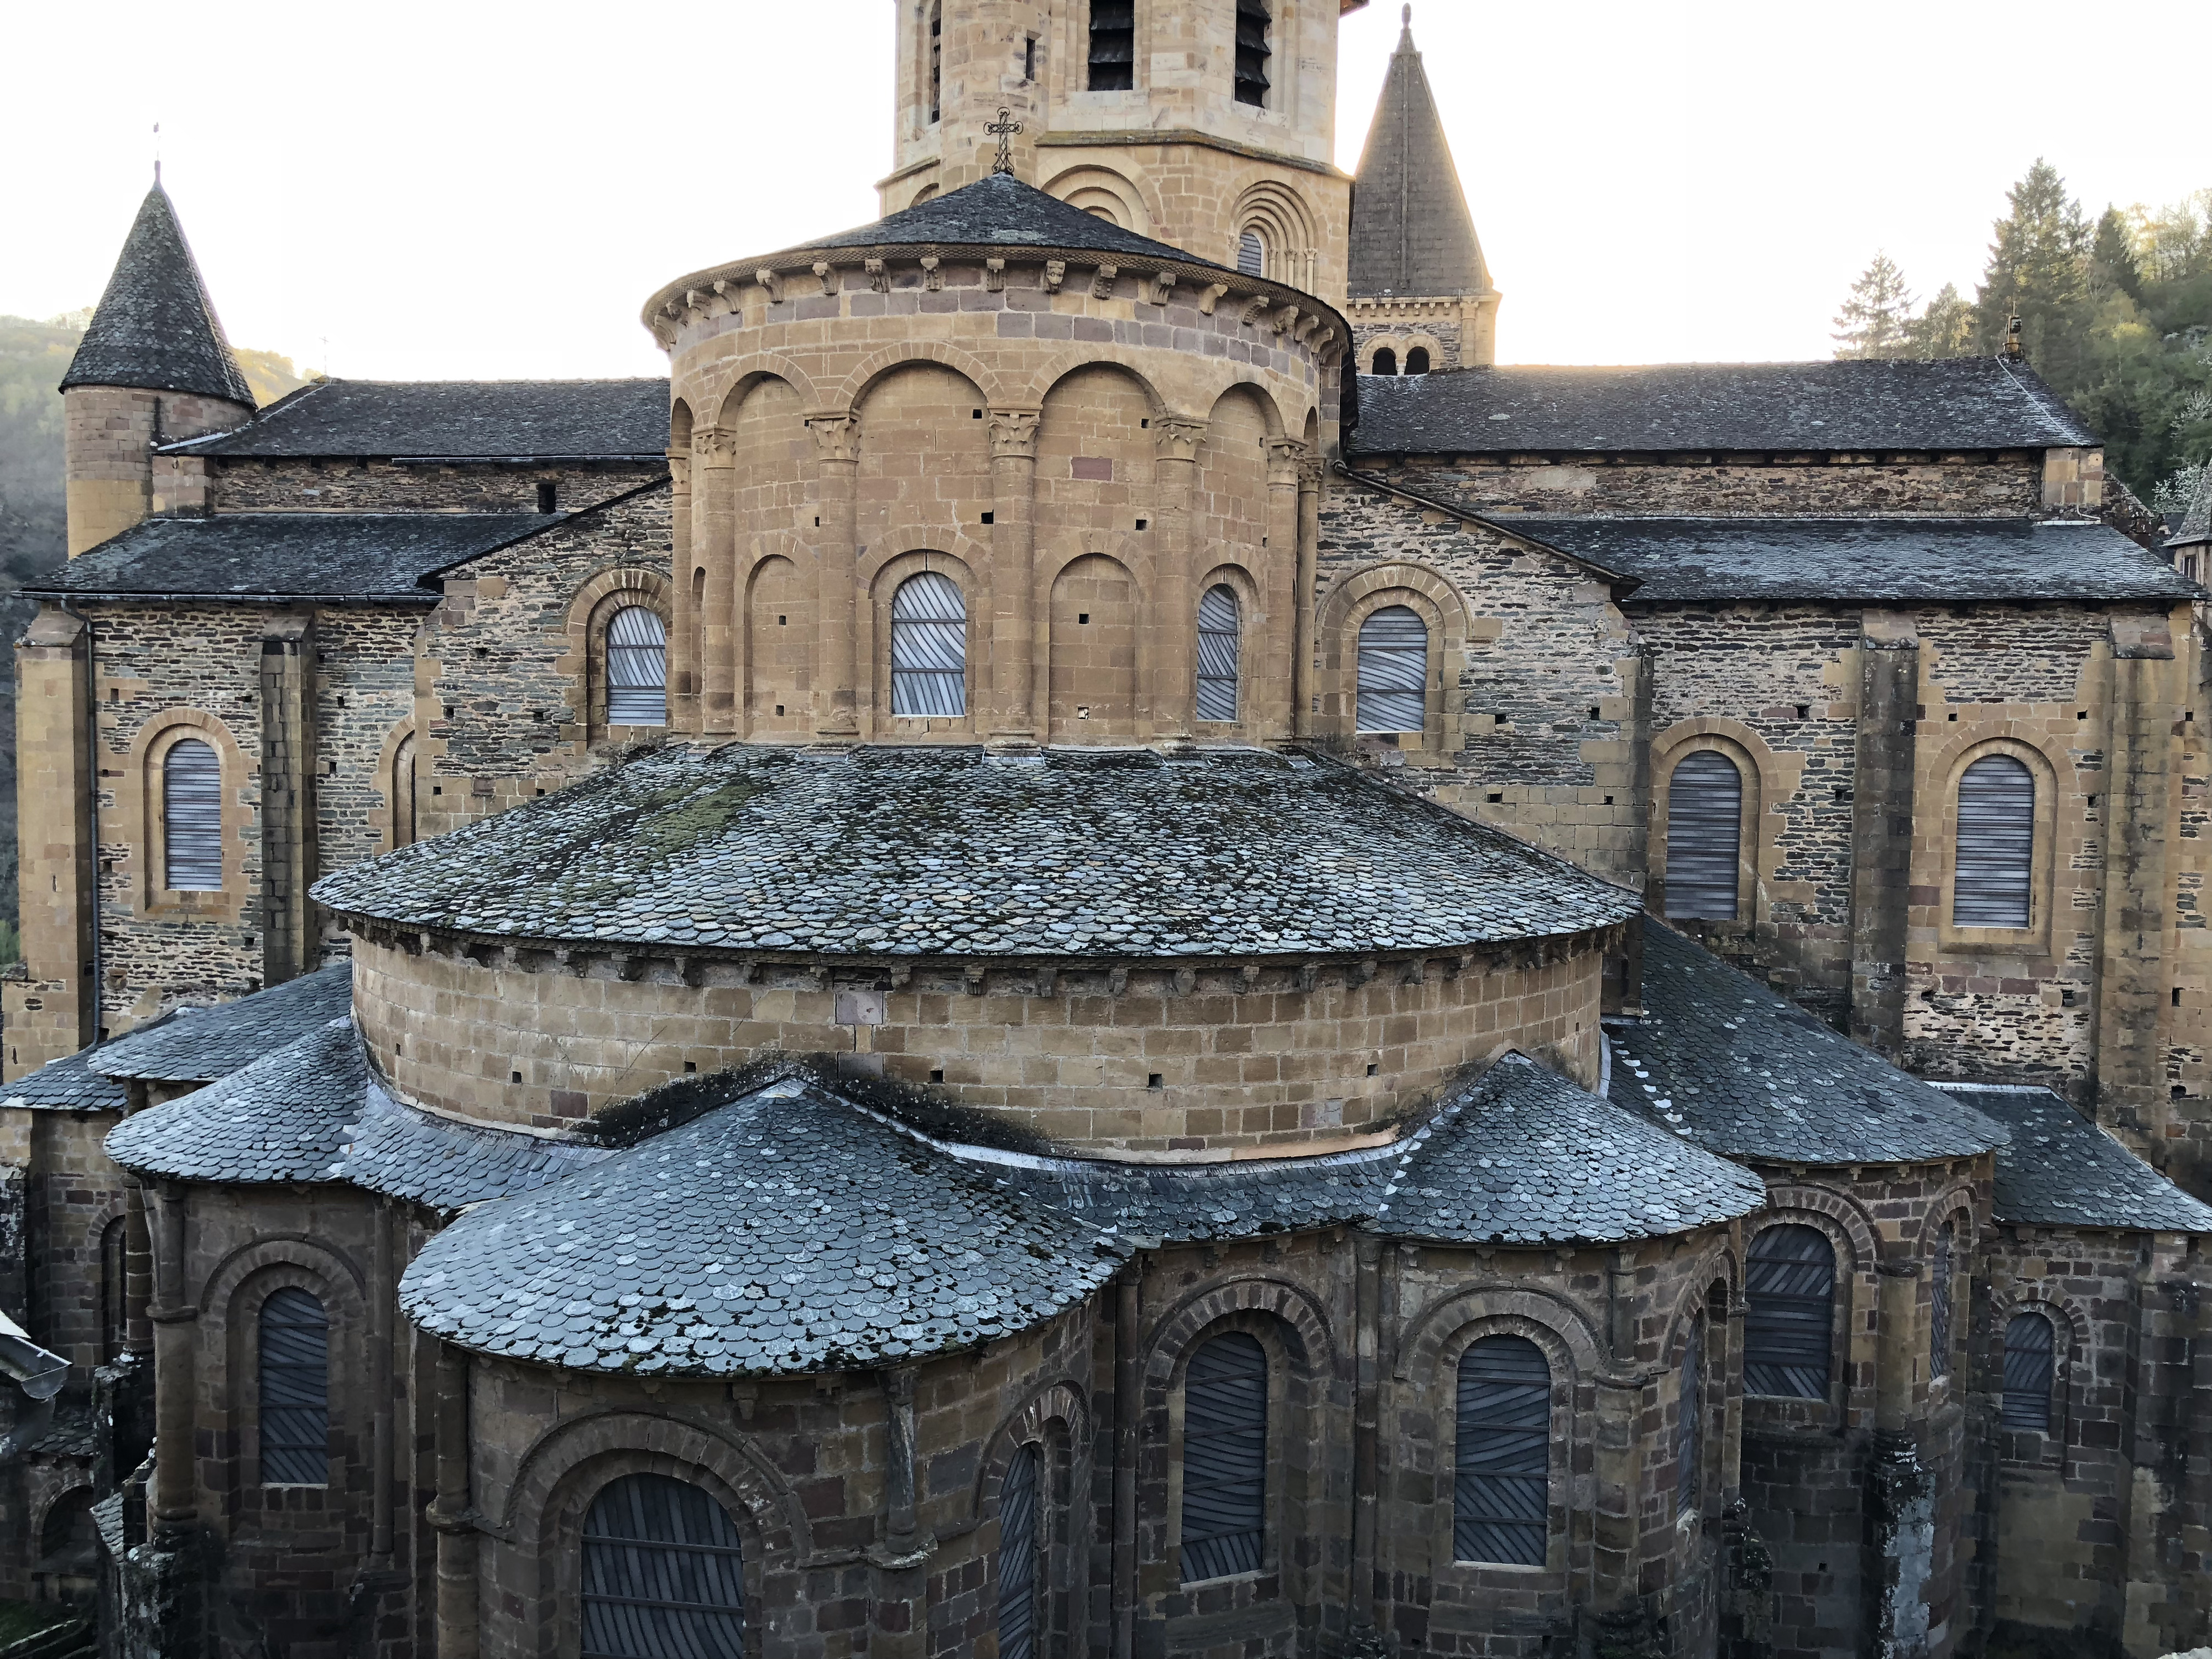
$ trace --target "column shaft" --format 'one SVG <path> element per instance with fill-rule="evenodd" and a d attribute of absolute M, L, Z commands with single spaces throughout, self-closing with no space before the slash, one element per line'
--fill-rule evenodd
<path fill-rule="evenodd" d="M 848 744 L 858 739 L 854 646 L 856 564 L 855 528 L 857 470 L 857 421 L 851 416 L 811 417 L 807 423 L 817 441 L 816 504 L 819 526 L 811 532 L 817 583 L 818 644 L 816 667 L 814 714 L 817 738 L 832 744 Z"/>
<path fill-rule="evenodd" d="M 699 729 L 700 618 L 694 582 L 693 539 L 692 458 L 690 450 L 667 452 L 672 477 L 672 613 L 667 680 L 669 730 L 672 732 L 696 733 Z"/>
<path fill-rule="evenodd" d="M 989 412 L 992 424 L 994 512 L 988 639 L 993 693 L 988 741 L 992 749 L 1020 753 L 1036 747 L 1037 733 L 1032 696 L 1036 631 L 1034 586 L 1036 448 L 1041 412 L 1032 410 L 994 409 Z"/>
<path fill-rule="evenodd" d="M 1154 420 L 1159 447 L 1155 477 L 1152 625 L 1152 681 L 1149 699 L 1153 741 L 1170 748 L 1188 745 L 1192 732 L 1195 683 L 1195 606 L 1193 594 L 1194 510 L 1198 452 L 1206 432 L 1206 422 L 1169 416 Z"/>
<path fill-rule="evenodd" d="M 1319 510 L 1322 471 L 1320 457 L 1308 454 L 1299 467 L 1294 611 L 1295 641 L 1291 678 L 1291 732 L 1297 740 L 1310 739 L 1313 733 L 1316 654 L 1319 647 L 1316 634 L 1316 596 L 1319 533 Z"/>
<path fill-rule="evenodd" d="M 157 1303 L 148 1310 L 155 1329 L 156 1464 L 151 1504 L 155 1532 L 171 1535 L 189 1530 L 198 1517 L 194 1406 L 198 1309 L 184 1303 L 187 1188 L 176 1183 L 161 1187 L 157 1200 L 155 1261 Z"/>
<path fill-rule="evenodd" d="M 694 433 L 694 450 L 698 464 L 695 483 L 693 546 L 695 564 L 705 569 L 698 599 L 699 679 L 700 687 L 698 729 L 704 737 L 722 738 L 738 733 L 733 596 L 736 574 L 734 434 L 717 428 Z"/>

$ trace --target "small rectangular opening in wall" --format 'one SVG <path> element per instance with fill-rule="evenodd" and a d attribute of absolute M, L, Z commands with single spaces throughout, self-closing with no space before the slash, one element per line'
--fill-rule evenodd
<path fill-rule="evenodd" d="M 933 1068 L 929 1074 L 929 1080 L 934 1084 L 943 1084 L 945 1078 L 945 1073 L 942 1068 Z"/>
<path fill-rule="evenodd" d="M 780 615 L 777 618 L 778 626 L 787 626 L 787 615 Z"/>
<path fill-rule="evenodd" d="M 1607 795 L 1603 798 L 1603 805 L 1609 806 L 1613 805 L 1615 799 L 1613 795 Z"/>
<path fill-rule="evenodd" d="M 1490 804 L 1502 804 L 1503 800 L 1502 793 L 1490 793 L 1486 797 L 1486 802 Z"/>
<path fill-rule="evenodd" d="M 994 525 L 994 511 L 985 511 L 981 515 L 981 523 L 987 526 Z"/>
<path fill-rule="evenodd" d="M 981 421 L 984 416 L 984 410 L 978 408 L 971 410 L 971 418 Z"/>
<path fill-rule="evenodd" d="M 2088 717 L 2087 710 L 2079 710 L 2075 716 L 2077 721 L 2086 721 Z"/>
<path fill-rule="evenodd" d="M 775 713 L 778 717 L 782 717 L 785 714 L 785 705 L 775 705 Z"/>
<path fill-rule="evenodd" d="M 1805 703 L 1796 704 L 1796 718 L 1802 720 L 1809 719 L 1811 713 L 1811 705 Z"/>
<path fill-rule="evenodd" d="M 1139 518 L 1135 520 L 1135 529 L 1139 532 L 1143 532 L 1148 529 L 1148 519 Z"/>
<path fill-rule="evenodd" d="M 1595 721 L 1601 719 L 1601 708 L 1598 706 L 1590 706 L 1588 712 L 1589 720 Z"/>
<path fill-rule="evenodd" d="M 696 1061 L 687 1060 L 684 1063 L 684 1071 L 685 1074 L 696 1074 L 697 1068 Z"/>
<path fill-rule="evenodd" d="M 1087 625 L 1090 621 L 1090 613 L 1079 613 L 1078 621 L 1079 625 Z"/>
<path fill-rule="evenodd" d="M 2178 1007 L 2181 1006 L 2182 1000 L 2182 988 L 2175 986 L 2172 990 L 2171 997 L 2172 1006 Z"/>
<path fill-rule="evenodd" d="M 434 797 L 442 795 L 442 786 L 434 784 L 432 791 Z"/>
<path fill-rule="evenodd" d="M 520 1085 L 522 1080 L 522 1073 L 518 1070 L 510 1072 L 510 1084 L 514 1085 Z"/>
<path fill-rule="evenodd" d="M 1164 1085 L 1163 1073 L 1152 1073 L 1148 1075 L 1146 1088 L 1151 1091 L 1158 1091 L 1163 1089 Z"/>
<path fill-rule="evenodd" d="M 2076 1005 L 2076 993 L 2071 989 L 2063 989 L 2061 995 L 2061 1006 L 2066 1007 L 2071 1007 Z"/>
<path fill-rule="evenodd" d="M 1025 38 L 1023 76 L 1024 81 L 1033 82 L 1036 78 L 1036 65 L 1037 38 L 1032 35 Z"/>
<path fill-rule="evenodd" d="M 538 511 L 541 514 L 552 514 L 557 510 L 557 484 L 551 481 L 540 481 L 537 485 Z"/>
<path fill-rule="evenodd" d="M 1377 1074 L 1379 1068 L 1377 1063 L 1369 1062 L 1365 1068 L 1365 1076 L 1373 1077 Z"/>

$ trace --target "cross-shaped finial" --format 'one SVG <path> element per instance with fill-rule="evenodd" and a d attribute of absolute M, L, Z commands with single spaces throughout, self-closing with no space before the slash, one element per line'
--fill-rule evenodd
<path fill-rule="evenodd" d="M 1014 172 L 1011 147 L 1012 137 L 1023 132 L 1023 125 L 1012 119 L 1010 109 L 1003 106 L 999 111 L 999 120 L 986 125 L 985 131 L 998 138 L 998 150 L 994 169 L 994 173 L 1012 175 Z"/>

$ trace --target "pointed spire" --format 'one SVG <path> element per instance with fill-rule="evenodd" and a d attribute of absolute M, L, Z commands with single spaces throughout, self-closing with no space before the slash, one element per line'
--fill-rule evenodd
<path fill-rule="evenodd" d="M 1403 28 L 1356 174 L 1350 224 L 1349 292 L 1353 296 L 1443 297 L 1487 292 L 1492 284 L 1419 52 L 1414 46 L 1407 3 Z"/>
<path fill-rule="evenodd" d="M 171 202 L 158 179 L 143 204 L 110 280 L 63 382 L 63 390 L 77 386 L 117 386 L 200 394 L 254 407 L 254 397 L 232 351 Z"/>

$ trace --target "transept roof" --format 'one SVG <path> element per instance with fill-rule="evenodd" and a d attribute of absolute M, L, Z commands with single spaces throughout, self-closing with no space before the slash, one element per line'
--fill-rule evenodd
<path fill-rule="evenodd" d="M 253 407 L 255 400 L 228 343 L 167 193 L 157 181 L 144 199 L 105 291 L 61 384 L 63 390 L 82 386 L 117 386 L 205 395 Z"/>
<path fill-rule="evenodd" d="M 2187 1194 L 2053 1091 L 2045 1087 L 1942 1083 L 1935 1085 L 2006 1126 L 2011 1139 L 1996 1152 L 1992 1213 L 2002 1223 L 2212 1234 L 2212 1207 Z"/>
<path fill-rule="evenodd" d="M 286 396 L 237 428 L 167 446 L 168 451 L 231 458 L 367 458 L 476 462 L 662 461 L 669 439 L 669 383 L 665 378 L 589 380 L 428 381 L 318 380 Z"/>
<path fill-rule="evenodd" d="M 164 1018 L 90 1051 L 89 1063 L 101 1074 L 112 1079 L 174 1082 L 206 1082 L 219 1079 L 351 1012 L 351 963 L 342 961 L 253 994 L 210 1006 L 179 1008 Z"/>
<path fill-rule="evenodd" d="M 1490 279 L 1464 192 L 1408 19 L 1395 51 L 1362 154 L 1352 189 L 1348 248 L 1348 291 L 1353 297 L 1438 297 L 1479 294 L 1490 289 Z"/>

